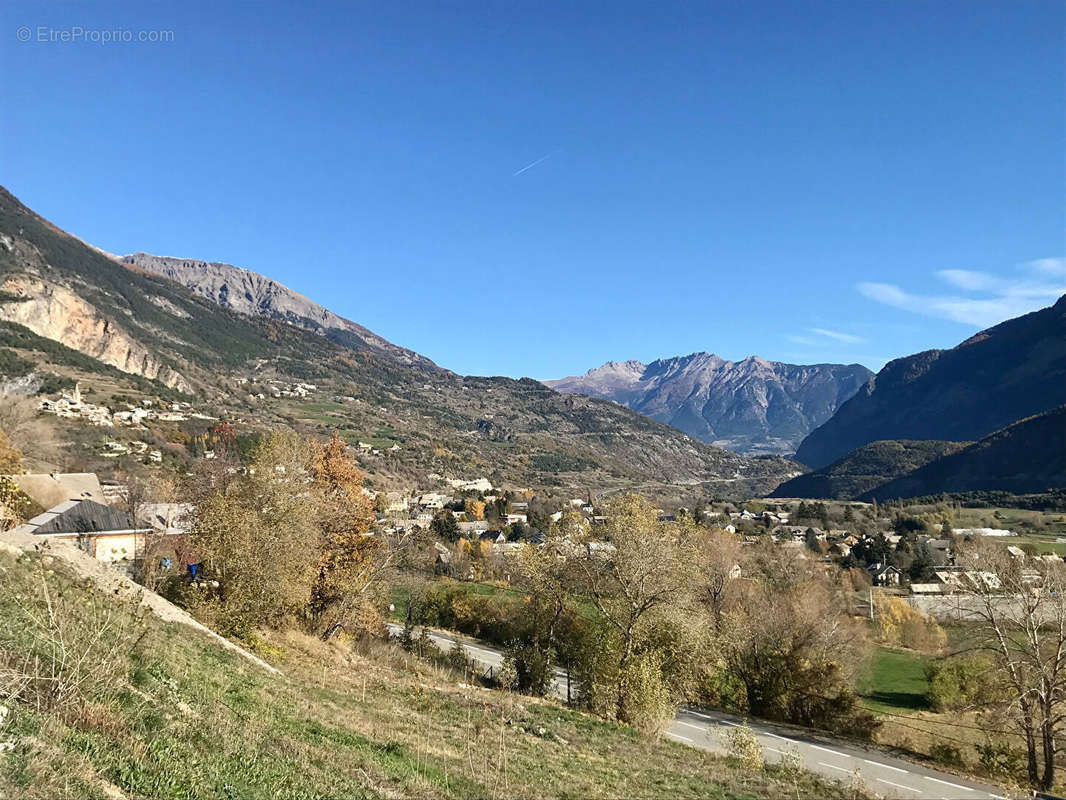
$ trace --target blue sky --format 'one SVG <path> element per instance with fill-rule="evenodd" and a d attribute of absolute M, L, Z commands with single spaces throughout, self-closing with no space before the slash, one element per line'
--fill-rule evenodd
<path fill-rule="evenodd" d="M 1066 288 L 1062 2 L 710 2 L 702 3 L 422 2 L 294 4 L 9 3 L 0 12 L 0 150 L 3 185 L 56 224 L 113 253 L 142 251 L 231 262 L 266 274 L 456 372 L 550 378 L 581 372 L 608 360 L 647 360 L 706 349 L 735 360 L 751 354 L 792 362 L 858 361 L 876 369 L 887 359 L 931 347 L 952 346 L 983 326 L 1049 303 Z M 90 31 L 171 31 L 170 42 L 48 41 L 78 27 Z"/>

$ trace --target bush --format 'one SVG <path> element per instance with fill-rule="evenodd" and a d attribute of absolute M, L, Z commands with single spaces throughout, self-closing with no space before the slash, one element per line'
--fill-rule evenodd
<path fill-rule="evenodd" d="M 977 750 L 980 764 L 991 775 L 1001 780 L 1012 780 L 1024 774 L 1025 755 L 1023 751 L 1011 748 L 1007 743 L 997 743 L 989 739 L 985 744 L 977 746 Z"/>
<path fill-rule="evenodd" d="M 932 708 L 938 712 L 955 711 L 980 705 L 982 696 L 986 688 L 981 680 L 982 676 L 988 673 L 991 667 L 986 658 L 974 655 L 956 657 L 931 662 L 926 669 L 926 675 L 929 685 L 927 698 Z"/>
<path fill-rule="evenodd" d="M 746 725 L 732 727 L 727 735 L 727 748 L 729 756 L 741 766 L 749 771 L 761 771 L 765 765 L 761 746 L 754 732 Z"/>
<path fill-rule="evenodd" d="M 930 757 L 934 760 L 941 763 L 953 766 L 961 766 L 964 762 L 962 755 L 959 748 L 945 742 L 937 742 L 930 747 Z"/>
<path fill-rule="evenodd" d="M 620 700 L 618 712 L 618 719 L 644 732 L 659 733 L 676 714 L 676 704 L 663 670 L 663 657 L 656 651 L 649 651 L 633 658 L 621 671 L 619 688 Z"/>
<path fill-rule="evenodd" d="M 778 765 L 779 769 L 786 775 L 794 779 L 798 778 L 803 772 L 805 768 L 803 758 L 797 749 L 791 748 L 783 754 Z"/>
<path fill-rule="evenodd" d="M 474 663 L 461 642 L 456 642 L 444 657 L 444 662 L 448 667 L 465 676 L 473 669 Z"/>
<path fill-rule="evenodd" d="M 553 665 L 555 654 L 552 648 L 542 648 L 529 644 L 515 642 L 505 650 L 504 673 L 509 676 L 508 687 L 519 692 L 543 697 L 549 693 L 554 677 Z"/>

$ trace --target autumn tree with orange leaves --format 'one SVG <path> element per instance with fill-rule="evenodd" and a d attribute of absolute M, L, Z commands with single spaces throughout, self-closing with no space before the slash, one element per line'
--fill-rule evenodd
<path fill-rule="evenodd" d="M 373 622 L 376 615 L 372 598 L 367 595 L 377 573 L 380 552 L 384 547 L 382 540 L 368 533 L 374 517 L 372 500 L 362 490 L 365 477 L 344 441 L 334 432 L 327 444 L 314 444 L 310 473 L 318 496 L 322 543 L 318 577 L 312 590 L 310 608 L 312 618 L 323 627 L 323 636 L 327 638 L 358 621 L 364 627 Z"/>
<path fill-rule="evenodd" d="M 371 499 L 362 491 L 364 475 L 345 443 L 335 434 L 327 443 L 311 442 L 291 431 L 274 431 L 263 436 L 252 453 L 246 471 L 225 470 L 210 474 L 197 491 L 189 542 L 201 556 L 210 590 L 191 594 L 190 608 L 211 624 L 237 636 L 250 634 L 258 625 L 279 626 L 299 620 L 326 639 L 344 631 L 354 634 L 383 630 L 381 611 L 387 592 L 385 584 L 399 555 L 414 541 L 406 534 L 390 539 L 370 532 L 374 517 Z"/>

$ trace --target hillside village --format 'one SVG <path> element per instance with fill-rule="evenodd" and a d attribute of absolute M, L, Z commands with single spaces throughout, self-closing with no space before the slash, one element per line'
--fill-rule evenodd
<path fill-rule="evenodd" d="M 124 408 L 112 408 L 105 405 L 87 402 L 82 396 L 80 384 L 76 384 L 70 393 L 63 392 L 56 398 L 42 397 L 37 405 L 41 413 L 65 419 L 81 420 L 98 427 L 113 427 L 122 426 L 134 428 L 143 428 L 145 423 L 150 421 L 169 422 L 180 422 L 192 419 L 215 421 L 215 417 L 197 412 L 189 402 L 174 402 L 156 407 L 156 401 L 145 399 L 138 405 L 126 403 Z"/>

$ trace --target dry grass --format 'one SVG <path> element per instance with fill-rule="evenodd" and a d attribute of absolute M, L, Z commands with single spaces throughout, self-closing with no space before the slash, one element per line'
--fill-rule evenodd
<path fill-rule="evenodd" d="M 100 694 L 85 684 L 77 713 L 62 715 L 17 702 L 5 735 L 15 742 L 14 750 L 0 755 L 0 798 L 108 797 L 195 798 L 356 798 L 360 797 L 451 798 L 636 797 L 802 798 L 854 796 L 849 788 L 783 769 L 745 769 L 732 762 L 670 742 L 654 740 L 551 702 L 466 686 L 446 668 L 433 667 L 390 645 L 320 641 L 297 633 L 264 634 L 256 646 L 285 673 L 273 676 L 184 625 L 151 623 L 145 645 L 127 658 L 121 689 Z M 33 584 L 31 559 L 10 567 L 0 588 L 0 614 L 13 595 Z M 65 590 L 76 596 L 89 588 L 71 585 Z"/>

